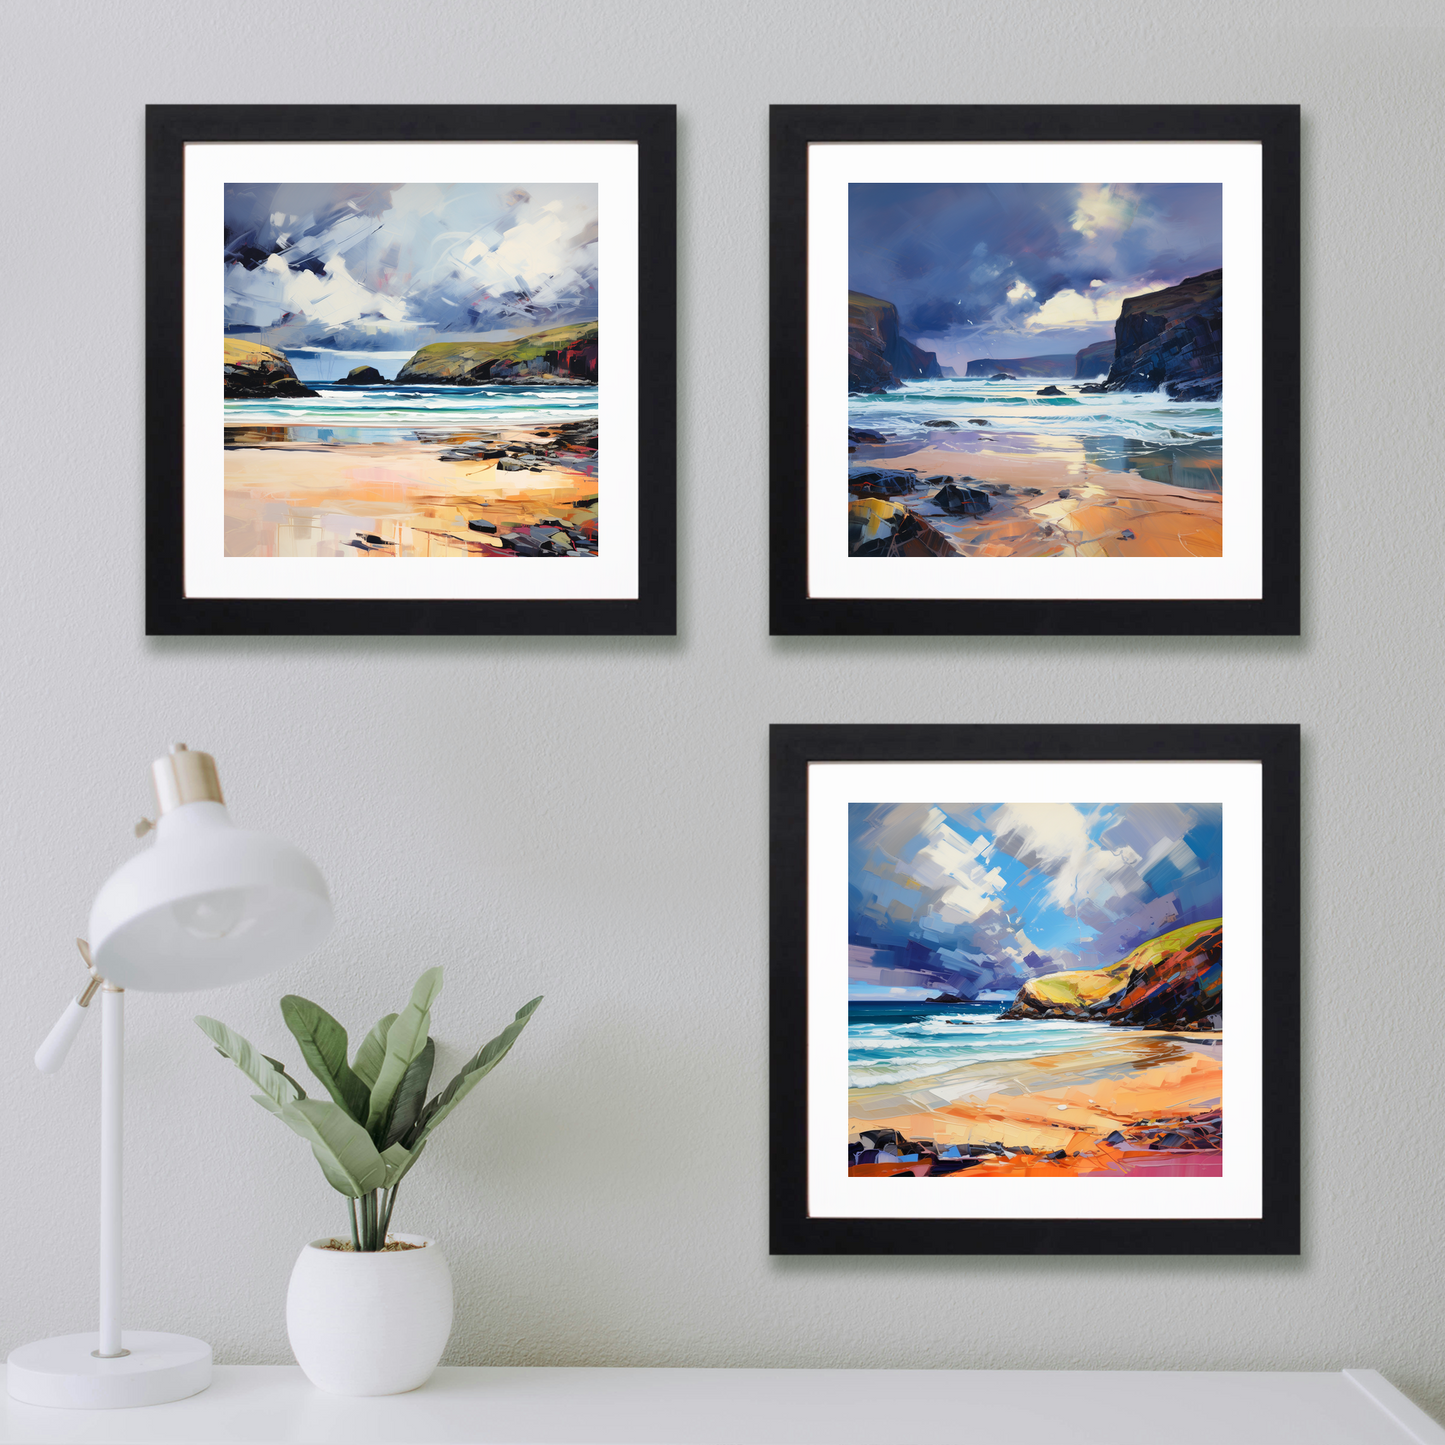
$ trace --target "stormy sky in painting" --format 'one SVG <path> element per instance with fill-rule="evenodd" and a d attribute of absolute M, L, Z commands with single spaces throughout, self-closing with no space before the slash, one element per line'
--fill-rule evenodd
<path fill-rule="evenodd" d="M 284 350 L 289 346 L 407 352 L 429 343 L 544 328 L 597 317 L 597 189 L 596 185 L 432 184 L 230 184 L 225 185 L 225 334 L 244 336 Z"/>
<path fill-rule="evenodd" d="M 1086 803 L 862 803 L 850 805 L 849 872 L 850 995 L 915 997 L 938 988 L 972 995 L 985 990 L 1013 991 L 1029 977 L 1069 969 L 1105 966 L 1168 928 L 1222 915 L 1222 810 L 1217 803 Z"/>
<path fill-rule="evenodd" d="M 1111 336 L 1124 298 L 1160 289 L 1222 265 L 1222 187 L 1217 184 L 998 184 L 856 183 L 849 186 L 849 288 L 895 303 L 904 335 L 962 373 L 967 360 L 984 357 L 1007 358 L 1071 352 Z"/>

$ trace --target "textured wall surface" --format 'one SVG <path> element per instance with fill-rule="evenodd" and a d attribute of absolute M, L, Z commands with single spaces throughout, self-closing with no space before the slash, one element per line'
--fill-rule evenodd
<path fill-rule="evenodd" d="M 283 1289 L 297 1248 L 344 1217 L 304 1147 L 258 1109 L 188 1020 L 199 1009 L 294 1057 L 274 999 L 295 990 L 368 1027 L 430 963 L 448 970 L 434 1019 L 445 1069 L 537 991 L 549 996 L 515 1053 L 449 1124 L 400 1195 L 396 1223 L 440 1235 L 456 1270 L 459 1308 L 450 1361 L 518 1364 L 1377 1369 L 1445 1415 L 1440 1114 L 1445 1017 L 1436 942 L 1441 876 L 1441 644 L 1439 396 L 1442 34 L 1434 6 L 1311 1 L 1154 5 L 806 3 L 305 3 L 267 7 L 153 2 L 12 7 L 6 110 L 4 564 L 0 566 L 4 972 L 0 1075 L 7 1125 L 0 1195 L 9 1241 L 0 1291 L 0 1347 L 85 1327 L 93 1317 L 97 1029 L 60 1076 L 40 1078 L 29 1056 L 82 973 L 72 947 L 97 884 L 135 848 L 129 825 L 150 807 L 146 763 L 174 737 L 216 753 L 237 820 L 283 833 L 312 852 L 334 888 L 339 924 L 323 950 L 289 975 L 206 995 L 133 997 L 129 1025 L 129 1322 L 208 1337 L 222 1362 L 284 1362 Z M 769 1259 L 766 1250 L 766 725 L 771 721 L 1299 721 L 1305 725 L 1304 1251 L 1300 1259 L 1064 1258 Z M 771 102 L 1302 102 L 1305 152 L 1305 634 L 1300 640 L 766 638 L 766 106 Z M 681 104 L 681 636 L 676 639 L 144 639 L 142 617 L 142 108 L 145 102 L 561 102 Z"/>

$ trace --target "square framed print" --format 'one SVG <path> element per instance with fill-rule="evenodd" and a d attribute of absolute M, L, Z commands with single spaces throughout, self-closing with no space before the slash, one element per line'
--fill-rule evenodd
<path fill-rule="evenodd" d="M 1299 1248 L 1299 730 L 1292 726 L 786 726 L 772 729 L 771 1249 L 773 1253 L 1298 1254 Z"/>
<path fill-rule="evenodd" d="M 670 106 L 149 106 L 147 118 L 147 633 L 673 633 L 675 629 L 675 108 Z"/>
<path fill-rule="evenodd" d="M 1268 106 L 774 106 L 772 114 L 772 633 L 777 634 L 1297 634 L 1299 630 L 1299 108 Z"/>

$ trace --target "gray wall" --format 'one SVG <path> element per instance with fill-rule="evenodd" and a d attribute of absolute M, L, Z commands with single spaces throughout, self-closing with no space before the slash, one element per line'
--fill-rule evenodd
<path fill-rule="evenodd" d="M 295 989 L 368 1026 L 427 964 L 447 966 L 435 1023 L 449 1064 L 537 991 L 549 996 L 523 1043 L 443 1136 L 400 1196 L 397 1221 L 441 1236 L 460 1286 L 452 1362 L 644 1365 L 1378 1369 L 1445 1414 L 1439 961 L 1441 646 L 1439 406 L 1442 34 L 1432 7 L 1373 4 L 1368 27 L 1327 25 L 1360 12 L 1333 0 L 1270 4 L 949 4 L 395 3 L 12 6 L 7 111 L 3 628 L 5 1005 L 0 1020 L 5 1139 L 0 1349 L 92 1320 L 96 1032 L 61 1076 L 40 1079 L 28 1057 L 82 972 L 72 947 L 97 884 L 133 849 L 129 824 L 149 807 L 145 765 L 173 737 L 216 753 L 238 818 L 303 842 L 333 883 L 340 926 L 319 954 L 286 976 L 205 996 L 134 996 L 130 1022 L 130 1322 L 208 1337 L 222 1362 L 284 1362 L 283 1289 L 298 1246 L 343 1218 L 304 1147 L 260 1111 L 187 1020 L 200 1007 L 275 1049 L 288 1046 L 273 1000 Z M 768 640 L 766 633 L 766 108 L 769 102 L 1302 102 L 1305 116 L 1305 634 L 1301 640 Z M 1299 1259 L 769 1259 L 766 1250 L 766 726 L 799 721 L 1301 721 L 1306 729 L 1304 1252 Z M 142 107 L 145 102 L 545 102 L 676 101 L 681 104 L 681 635 L 678 639 L 152 640 L 142 637 Z"/>

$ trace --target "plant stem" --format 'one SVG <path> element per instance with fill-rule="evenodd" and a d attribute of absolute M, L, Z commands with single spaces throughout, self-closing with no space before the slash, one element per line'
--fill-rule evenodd
<path fill-rule="evenodd" d="M 354 1252 L 360 1252 L 360 1245 L 356 1209 L 356 1202 L 354 1198 L 348 1197 L 349 1212 L 350 1218 L 351 1236 Z"/>
<path fill-rule="evenodd" d="M 381 1231 L 382 1235 L 381 1244 L 385 1245 L 387 1232 L 389 1227 L 395 1200 L 395 1195 L 400 1184 L 392 1186 L 386 1201 Z"/>
<path fill-rule="evenodd" d="M 375 1238 L 376 1214 L 376 1199 L 375 1190 L 363 1196 L 363 1249 L 368 1252 L 373 1252 L 377 1249 Z"/>

